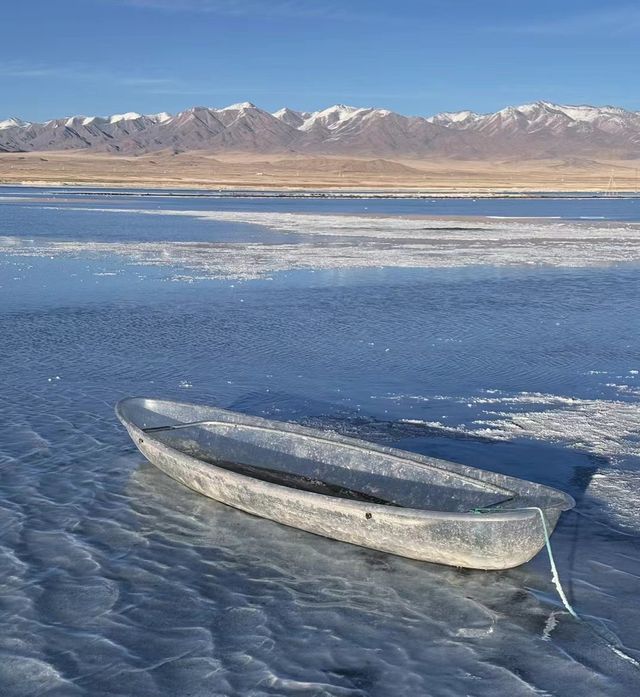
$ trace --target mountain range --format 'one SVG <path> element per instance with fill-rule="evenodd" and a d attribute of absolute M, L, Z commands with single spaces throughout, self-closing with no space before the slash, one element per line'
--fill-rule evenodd
<path fill-rule="evenodd" d="M 221 108 L 194 107 L 176 114 L 141 115 L 133 112 L 104 117 L 75 116 L 33 124 L 14 117 L 0 122 L 0 152 L 84 150 L 117 154 L 135 155 L 163 151 L 171 152 L 204 151 L 214 153 L 295 154 L 413 159 L 429 158 L 470 160 L 527 158 L 534 159 L 577 158 L 640 159 L 640 113 L 615 107 L 565 106 L 540 101 L 487 114 L 466 111 L 442 113 L 430 117 L 406 116 L 388 110 L 337 105 L 315 112 L 296 111 L 285 107 L 272 114 L 248 102 Z"/>

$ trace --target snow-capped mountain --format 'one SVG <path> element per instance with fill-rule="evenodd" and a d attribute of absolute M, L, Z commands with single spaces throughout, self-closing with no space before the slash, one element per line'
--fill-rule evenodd
<path fill-rule="evenodd" d="M 497 112 L 488 114 L 479 114 L 467 111 L 439 114 L 430 118 L 429 121 L 452 128 L 494 134 L 505 133 L 534 133 L 538 131 L 547 131 L 555 133 L 561 133 L 568 130 L 600 130 L 606 133 L 623 133 L 630 130 L 637 131 L 640 126 L 640 113 L 627 111 L 617 107 L 563 106 L 542 101 L 517 107 L 508 107 Z"/>
<path fill-rule="evenodd" d="M 41 123 L 29 123 L 14 117 L 0 122 L 0 150 L 12 152 L 27 151 L 83 149 L 129 154 L 139 154 L 163 150 L 178 152 L 194 150 L 216 152 L 292 153 L 412 158 L 427 157 L 481 159 L 495 157 L 640 157 L 640 113 L 614 107 L 564 106 L 542 101 L 485 114 L 466 111 L 441 113 L 430 117 L 406 116 L 383 109 L 353 107 L 340 104 L 315 112 L 296 111 L 285 107 L 272 114 L 247 101 L 222 108 L 194 107 L 174 115 L 166 113 L 147 115 L 131 112 L 104 117 L 74 116 Z"/>
<path fill-rule="evenodd" d="M 0 120 L 0 130 L 11 128 L 23 128 L 29 126 L 30 124 L 16 117 L 12 117 L 5 120 Z"/>
<path fill-rule="evenodd" d="M 312 113 L 310 112 L 305 112 L 297 111 L 284 107 L 271 115 L 290 126 L 297 128 L 301 126 L 311 117 Z"/>

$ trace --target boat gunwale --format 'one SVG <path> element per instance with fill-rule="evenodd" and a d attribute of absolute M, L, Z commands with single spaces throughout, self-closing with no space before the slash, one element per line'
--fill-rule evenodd
<path fill-rule="evenodd" d="M 211 468 L 233 480 L 253 486 L 259 483 L 261 489 L 271 491 L 279 496 L 291 497 L 294 491 L 296 496 L 309 501 L 319 500 L 336 502 L 335 496 L 300 489 L 266 481 L 228 469 L 198 458 L 168 444 L 154 436 L 153 432 L 147 432 L 124 414 L 122 407 L 127 403 L 139 401 L 211 409 L 227 414 L 240 416 L 251 421 L 274 424 L 269 430 L 281 431 L 354 448 L 359 448 L 352 441 L 362 442 L 362 449 L 393 457 L 408 463 L 445 472 L 464 479 L 465 475 L 432 465 L 425 456 L 407 451 L 378 445 L 332 432 L 327 433 L 293 423 L 277 421 L 212 406 L 144 397 L 129 397 L 118 401 L 115 409 L 117 417 L 128 429 L 133 429 L 140 441 L 149 440 L 162 451 L 183 458 L 199 467 Z M 495 522 L 527 519 L 538 515 L 536 508 L 530 506 L 511 509 L 490 508 L 482 509 L 482 517 L 475 511 L 445 511 L 407 507 L 391 507 L 385 504 L 339 499 L 340 505 L 358 511 L 372 509 L 387 512 L 399 517 L 420 517 L 428 520 L 436 518 L 465 521 L 482 519 Z M 575 500 L 569 494 L 549 486 L 486 470 L 480 470 L 541 489 L 545 493 L 554 495 L 559 499 L 550 505 L 541 505 L 537 507 L 544 511 L 559 509 L 563 511 L 569 510 L 575 506 Z M 219 423 L 231 426 L 254 425 L 223 421 Z M 478 469 L 461 463 L 450 463 L 465 468 Z M 482 480 L 465 477 L 482 484 Z M 199 422 L 200 424 L 212 421 L 207 419 Z M 511 493 L 519 493 L 503 488 Z M 440 461 L 440 458 L 427 458 Z M 502 487 L 488 483 L 492 486 Z"/>

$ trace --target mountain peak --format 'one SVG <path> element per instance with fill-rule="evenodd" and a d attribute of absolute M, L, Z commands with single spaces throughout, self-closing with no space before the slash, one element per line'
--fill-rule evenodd
<path fill-rule="evenodd" d="M 173 116 L 167 112 L 160 112 L 160 113 L 148 115 L 147 118 L 157 123 L 166 123 L 172 120 Z"/>
<path fill-rule="evenodd" d="M 355 115 L 369 110 L 365 108 L 360 108 L 341 104 L 337 104 L 323 110 L 312 113 L 300 128 L 303 130 L 309 130 L 318 126 L 333 130 L 339 127 L 349 120 Z"/>
<path fill-rule="evenodd" d="M 284 107 L 271 114 L 277 118 L 281 118 L 285 116 L 293 115 L 300 116 L 309 112 L 302 112 L 294 110 L 288 107 Z"/>
<path fill-rule="evenodd" d="M 16 117 L 11 117 L 7 119 L 0 121 L 0 130 L 11 128 L 24 128 L 29 127 L 30 123 Z"/>
<path fill-rule="evenodd" d="M 136 112 L 128 112 L 126 113 L 113 115 L 109 117 L 109 122 L 113 124 L 122 121 L 136 120 L 137 119 L 142 118 L 142 115 Z"/>
<path fill-rule="evenodd" d="M 297 129 L 300 128 L 311 115 L 312 113 L 293 110 L 287 107 L 284 107 L 273 113 L 272 116 L 282 122 Z"/>
<path fill-rule="evenodd" d="M 315 113 L 320 114 L 338 114 L 342 116 L 350 115 L 360 111 L 368 110 L 366 108 L 360 107 L 356 107 L 348 105 L 342 104 L 336 104 Z"/>
<path fill-rule="evenodd" d="M 238 103 L 230 105 L 219 110 L 220 111 L 240 110 L 251 109 L 257 109 L 256 105 L 252 103 L 247 101 L 247 102 Z"/>

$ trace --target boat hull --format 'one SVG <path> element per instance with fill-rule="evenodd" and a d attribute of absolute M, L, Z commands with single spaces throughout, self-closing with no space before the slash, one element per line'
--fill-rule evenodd
<path fill-rule="evenodd" d="M 545 543 L 545 533 L 539 510 L 535 507 L 478 512 L 432 511 L 383 505 L 328 496 L 271 483 L 219 467 L 171 447 L 129 420 L 119 407 L 118 415 L 141 453 L 153 464 L 173 479 L 201 494 L 248 513 L 328 538 L 417 560 L 468 568 L 489 570 L 512 568 L 527 562 L 537 554 Z M 553 530 L 562 511 L 571 507 L 571 498 L 563 494 L 565 504 L 542 508 L 549 535 Z"/>

